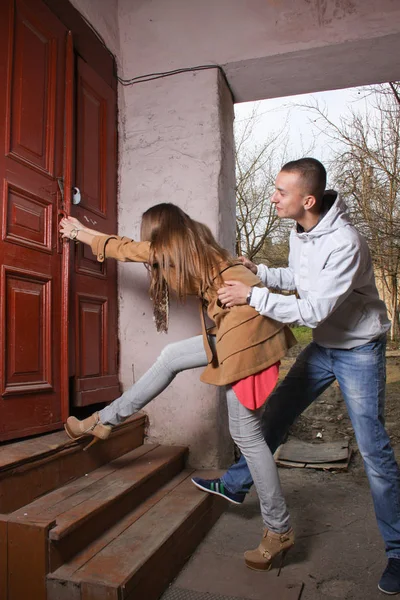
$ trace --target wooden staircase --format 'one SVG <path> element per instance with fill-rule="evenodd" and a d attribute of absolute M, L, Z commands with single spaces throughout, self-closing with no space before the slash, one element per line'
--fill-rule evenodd
<path fill-rule="evenodd" d="M 0 599 L 5 600 L 157 600 L 221 513 L 224 506 L 224 500 L 199 492 L 190 481 L 193 471 L 185 468 L 186 448 L 143 444 L 145 417 L 137 414 L 133 419 L 114 429 L 108 441 L 93 445 L 88 451 L 82 452 L 82 446 L 88 439 L 72 442 L 61 432 L 22 442 L 2 446 L 0 452 L 0 565 Z"/>

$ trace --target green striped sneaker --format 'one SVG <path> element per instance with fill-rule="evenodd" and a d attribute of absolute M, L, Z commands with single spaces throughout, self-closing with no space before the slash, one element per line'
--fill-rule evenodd
<path fill-rule="evenodd" d="M 210 479 L 210 480 L 193 477 L 191 480 L 195 486 L 204 491 L 213 494 L 220 496 L 235 504 L 241 504 L 245 499 L 246 493 L 233 493 L 228 490 L 224 485 L 221 479 Z"/>

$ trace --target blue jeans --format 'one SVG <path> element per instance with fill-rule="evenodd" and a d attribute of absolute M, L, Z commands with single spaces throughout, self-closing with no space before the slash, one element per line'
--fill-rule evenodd
<path fill-rule="evenodd" d="M 384 336 L 376 340 L 349 350 L 331 349 L 320 346 L 313 342 L 301 353 L 285 378 L 271 395 L 266 406 L 262 419 L 263 434 L 272 452 L 279 446 L 289 428 L 298 416 L 336 379 L 339 384 L 353 427 L 371 489 L 378 526 L 385 543 L 386 552 L 389 557 L 400 558 L 400 474 L 388 436 L 384 426 L 384 415 L 386 368 L 385 352 L 386 341 Z M 222 478 L 225 485 L 232 492 L 248 492 L 252 482 L 245 460 L 242 456 L 238 463 L 232 466 Z"/>

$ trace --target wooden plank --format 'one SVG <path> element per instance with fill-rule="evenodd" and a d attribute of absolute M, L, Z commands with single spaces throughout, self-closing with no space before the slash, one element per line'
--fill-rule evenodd
<path fill-rule="evenodd" d="M 8 462 L 8 468 L 0 474 L 0 513 L 6 514 L 12 512 L 25 505 L 31 503 L 34 499 L 90 472 L 104 464 L 130 451 L 143 443 L 145 418 L 142 414 L 142 417 L 117 427 L 108 440 L 96 444 L 87 451 L 82 453 L 82 444 L 88 442 L 68 442 L 66 446 L 44 454 L 39 451 L 39 454 L 30 458 L 26 456 L 22 461 Z"/>
<path fill-rule="evenodd" d="M 125 600 L 135 600 L 139 598 L 146 598 L 146 600 L 158 600 L 162 593 L 183 567 L 207 533 L 215 523 L 226 507 L 226 500 L 209 495 L 204 501 L 204 511 L 196 518 L 190 519 L 176 534 L 172 536 L 162 548 L 150 557 L 145 566 L 141 571 L 138 584 L 131 590 L 125 584 L 121 592 L 121 597 Z M 153 573 L 157 571 L 157 577 L 154 577 Z"/>
<path fill-rule="evenodd" d="M 133 556 L 131 569 L 129 574 L 119 569 L 119 562 L 117 554 L 107 560 L 108 578 L 93 577 L 93 573 L 88 579 L 84 579 L 81 584 L 82 600 L 94 600 L 98 598 L 103 598 L 103 595 L 97 596 L 102 589 L 105 598 L 109 598 L 105 594 L 106 589 L 110 594 L 110 598 L 117 598 L 121 600 L 132 600 L 138 598 L 146 598 L 146 600 L 156 600 L 178 572 L 197 546 L 211 525 L 206 523 L 211 514 L 211 507 L 217 499 L 209 495 L 203 497 L 196 509 L 187 513 L 181 523 L 171 527 L 165 540 L 158 546 L 142 544 L 140 566 Z M 119 549 L 122 553 L 129 550 L 123 543 Z M 181 507 L 179 503 L 175 508 L 179 515 Z M 153 577 L 156 572 L 158 577 Z M 116 591 L 120 593 L 114 596 Z"/>
<path fill-rule="evenodd" d="M 7 515 L 0 515 L 0 598 L 5 600 L 8 599 L 7 578 L 8 564 L 7 554 L 8 537 L 7 539 L 8 532 Z"/>
<path fill-rule="evenodd" d="M 57 571 L 49 575 L 48 579 L 54 581 L 53 589 L 57 591 L 57 581 L 60 585 L 60 590 L 69 581 L 74 581 L 77 585 L 80 580 L 79 574 L 75 577 L 81 566 L 88 562 L 105 547 L 115 539 L 161 500 L 161 499 L 172 491 L 186 479 L 192 476 L 193 470 L 185 470 L 180 473 L 153 494 L 112 527 L 104 533 L 91 544 L 67 563 L 62 565 Z M 53 600 L 58 600 L 56 592 Z"/>
<path fill-rule="evenodd" d="M 72 581 L 65 581 L 61 582 L 47 577 L 46 584 L 47 596 L 47 600 L 81 600 L 81 592 L 80 585 Z"/>
<path fill-rule="evenodd" d="M 289 461 L 285 460 L 275 459 L 276 464 L 280 467 L 295 468 L 304 468 L 306 467 L 306 463 Z"/>
<path fill-rule="evenodd" d="M 60 449 L 73 447 L 76 443 L 70 440 L 63 430 L 55 433 L 47 434 L 34 438 L 8 444 L 2 446 L 2 450 L 0 454 L 0 472 L 19 467 L 23 462 L 30 463 L 35 460 L 45 458 L 47 455 L 56 454 Z M 138 413 L 121 425 L 114 427 L 111 438 L 127 429 L 137 426 L 142 426 L 146 420 L 146 415 L 142 413 Z M 85 442 L 82 438 L 81 444 Z"/>
<path fill-rule="evenodd" d="M 306 463 L 294 462 L 283 460 L 276 460 L 277 466 L 284 468 L 309 468 L 319 470 L 340 471 L 346 471 L 348 468 L 351 456 L 351 452 L 349 452 L 349 456 L 347 462 L 318 463 Z"/>
<path fill-rule="evenodd" d="M 348 457 L 346 461 L 337 462 L 323 463 L 308 463 L 304 466 L 307 468 L 320 469 L 333 471 L 340 470 L 347 470 L 350 462 L 351 456 L 351 450 L 349 449 Z"/>
<path fill-rule="evenodd" d="M 349 444 L 347 440 L 340 441 L 336 442 L 318 443 L 313 444 L 294 439 L 289 439 L 289 441 L 279 447 L 276 453 L 276 458 L 281 461 L 285 461 L 305 463 L 330 463 L 343 461 L 347 461 L 349 452 Z"/>
<path fill-rule="evenodd" d="M 84 489 L 73 498 L 73 505 L 64 512 L 58 514 L 56 527 L 51 530 L 50 538 L 58 541 L 76 529 L 89 518 L 96 518 L 102 512 L 106 511 L 116 500 L 120 500 L 130 494 L 128 502 L 131 507 L 139 501 L 141 494 L 137 493 L 139 487 L 164 469 L 171 463 L 176 463 L 176 471 L 183 469 L 183 460 L 187 449 L 182 447 L 167 447 L 159 446 L 144 456 L 142 461 L 138 460 L 126 465 L 120 470 L 115 471 L 106 476 L 102 481 L 94 483 L 89 489 Z M 68 502 L 61 504 L 62 511 L 71 504 L 71 497 Z M 119 511 L 113 509 L 113 518 L 118 518 Z M 132 498 L 132 494 L 136 494 L 136 498 Z"/>
<path fill-rule="evenodd" d="M 48 576 L 48 600 L 68 600 L 68 595 L 62 595 L 62 590 L 68 589 L 75 590 L 80 586 L 81 596 L 76 595 L 76 600 L 133 600 L 141 598 L 148 600 L 156 600 L 190 555 L 205 534 L 214 523 L 226 506 L 224 500 L 205 494 L 200 494 L 190 481 L 191 473 L 187 471 L 181 474 L 146 501 L 147 507 L 142 505 L 114 527 L 67 565 L 63 565 L 55 572 Z M 127 531 L 131 542 L 138 544 L 136 556 L 131 554 L 131 549 L 124 538 Z M 169 526 L 165 528 L 166 514 L 171 520 Z M 185 510 L 180 512 L 180 505 L 183 501 L 186 505 Z M 126 563 L 126 569 L 118 569 L 121 562 Z M 93 568 L 94 562 L 100 570 L 100 576 Z M 131 535 L 135 525 L 139 526 L 134 536 Z M 210 478 L 216 473 L 209 473 Z M 107 552 L 112 545 L 112 552 Z M 71 596 L 71 600 L 75 600 L 75 596 Z"/>
<path fill-rule="evenodd" d="M 50 556 L 50 570 L 54 571 L 62 564 L 69 560 L 99 536 L 147 498 L 161 486 L 182 470 L 184 465 L 184 450 L 179 451 L 175 450 L 169 460 L 165 460 L 159 464 L 156 470 L 149 460 L 149 471 L 143 478 L 139 473 L 138 478 L 127 475 L 128 481 L 118 481 L 110 491 L 110 497 L 98 497 L 82 504 L 68 514 L 69 521 L 62 523 L 63 530 L 55 528 L 56 534 L 51 531 L 49 540 Z"/>
<path fill-rule="evenodd" d="M 187 529 L 187 523 L 201 517 L 202 513 L 210 507 L 212 502 L 212 496 L 199 493 L 190 480 L 185 480 L 182 484 L 164 498 L 153 508 L 80 569 L 79 576 L 85 584 L 90 582 L 115 588 L 123 582 L 127 593 L 137 585 L 140 571 L 148 559 L 166 544 L 173 551 L 174 538 Z"/>
<path fill-rule="evenodd" d="M 92 476 L 84 477 L 68 486 L 63 498 L 62 490 L 58 490 L 11 514 L 8 519 L 21 526 L 53 520 L 53 524 L 45 543 L 49 553 L 47 572 L 57 569 L 62 563 L 68 560 L 151 494 L 161 485 L 182 470 L 186 448 L 180 447 L 162 447 L 155 445 L 141 447 L 103 467 L 98 470 L 103 477 L 96 478 L 96 471 Z M 54 498 L 60 500 L 54 507 Z"/>
<path fill-rule="evenodd" d="M 121 600 L 121 596 L 120 592 L 119 587 L 111 587 L 107 585 L 92 583 L 87 587 L 84 582 L 81 587 L 81 594 L 82 600 Z"/>
<path fill-rule="evenodd" d="M 35 516 L 45 515 L 50 518 L 55 518 L 83 500 L 80 492 L 90 490 L 88 495 L 94 495 L 104 485 L 104 481 L 113 473 L 119 469 L 115 459 L 93 471 L 35 500 L 31 503 L 11 513 L 12 518 L 28 514 L 30 519 L 33 520 Z M 133 461 L 157 448 L 158 444 L 152 445 L 149 444 L 140 446 L 126 455 Z"/>
<path fill-rule="evenodd" d="M 45 452 L 53 451 L 57 448 L 66 444 L 65 431 L 60 431 L 55 433 L 47 434 L 35 438 L 7 444 L 2 446 L 2 450 L 0 454 L 0 472 L 7 469 L 13 468 L 25 459 L 31 459 L 42 454 Z"/>
<path fill-rule="evenodd" d="M 49 570 L 48 541 L 49 533 L 56 523 L 48 520 L 39 521 L 41 515 L 35 515 L 35 524 L 29 521 L 30 516 L 18 511 L 18 515 L 8 516 L 9 521 L 13 516 L 15 521 L 11 520 L 9 524 L 9 591 L 10 599 L 17 599 L 25 597 L 33 597 L 37 600 L 45 600 L 45 577 Z M 175 458 L 179 464 L 179 458 L 185 453 L 183 448 L 178 449 L 164 448 L 164 453 L 159 452 L 158 460 L 146 460 L 138 472 L 151 471 L 159 467 L 162 460 L 168 464 Z M 76 587 L 69 587 L 69 592 L 76 596 L 78 592 Z M 108 526 L 107 519 L 101 519 L 101 526 Z M 112 521 L 118 517 L 113 510 L 110 517 Z M 83 544 L 87 543 L 88 536 L 84 534 L 83 539 Z M 27 581 L 29 581 L 29 596 L 28 594 Z M 26 571 L 26 566 L 29 562 L 30 567 Z"/>
<path fill-rule="evenodd" d="M 27 598 L 38 600 L 46 600 L 46 575 L 48 571 L 48 560 L 47 545 L 48 531 L 53 523 L 49 522 L 40 524 L 24 524 L 8 522 L 8 600 L 21 600 Z"/>

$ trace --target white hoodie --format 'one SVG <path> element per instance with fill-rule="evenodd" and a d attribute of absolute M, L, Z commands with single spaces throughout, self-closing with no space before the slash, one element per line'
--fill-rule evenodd
<path fill-rule="evenodd" d="M 325 204 L 330 202 L 331 206 L 315 227 L 308 232 L 301 232 L 299 225 L 293 229 L 290 236 L 289 267 L 274 269 L 259 264 L 257 274 L 267 287 L 279 290 L 297 291 L 297 295 L 284 295 L 273 293 L 265 288 L 253 288 L 251 305 L 261 314 L 282 322 L 308 326 L 313 329 L 313 340 L 324 347 L 348 349 L 362 345 L 378 337 L 391 328 L 385 305 L 378 297 L 369 249 L 365 240 L 350 221 L 345 203 L 336 192 L 328 192 L 324 198 Z"/>

